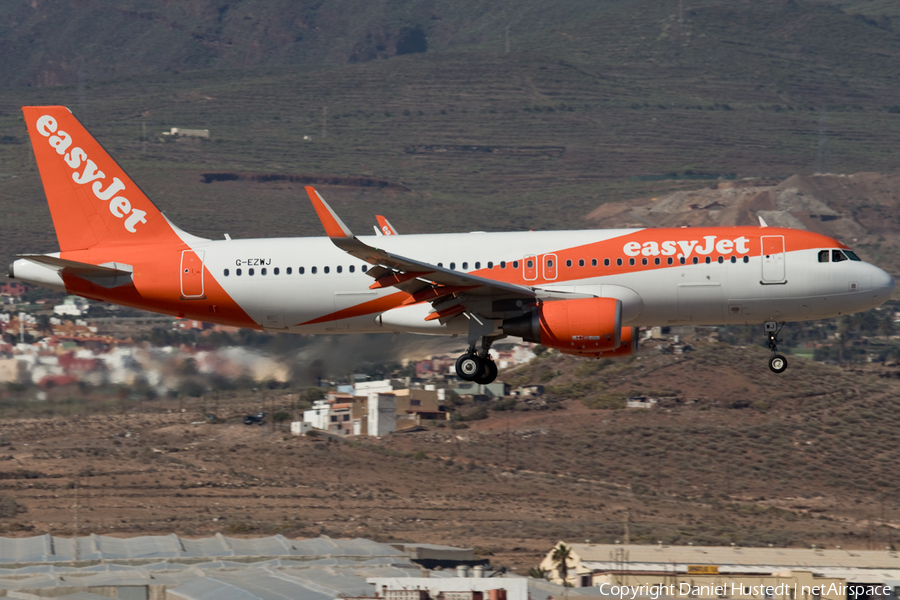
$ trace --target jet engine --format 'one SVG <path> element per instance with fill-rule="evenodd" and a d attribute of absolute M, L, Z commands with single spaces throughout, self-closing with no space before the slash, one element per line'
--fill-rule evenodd
<path fill-rule="evenodd" d="M 544 302 L 524 315 L 504 320 L 502 326 L 504 333 L 522 338 L 527 341 L 558 349 L 564 353 L 595 356 L 619 351 L 622 344 L 622 327 L 621 322 L 622 304 L 620 300 L 613 298 L 585 298 Z M 626 328 L 630 338 L 632 328 Z"/>

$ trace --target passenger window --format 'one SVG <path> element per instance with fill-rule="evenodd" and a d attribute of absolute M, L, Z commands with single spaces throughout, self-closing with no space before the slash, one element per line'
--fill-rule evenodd
<path fill-rule="evenodd" d="M 530 269 L 534 267 L 534 263 L 532 260 L 528 260 L 526 264 L 527 264 L 527 269 L 528 267 Z"/>
<path fill-rule="evenodd" d="M 224 276 L 229 276 L 229 269 L 224 269 Z"/>
<path fill-rule="evenodd" d="M 573 266 L 572 265 L 572 261 L 571 260 L 567 260 L 566 262 L 566 266 L 569 267 Z"/>
<path fill-rule="evenodd" d="M 277 267 L 276 266 L 273 270 L 273 274 L 275 275 L 279 275 L 280 273 L 280 269 Z"/>
<path fill-rule="evenodd" d="M 467 262 L 463 262 L 462 265 L 462 270 L 467 270 L 468 268 L 468 264 Z"/>
<path fill-rule="evenodd" d="M 617 258 L 616 261 L 617 266 L 622 266 L 623 262 L 621 258 Z"/>
<path fill-rule="evenodd" d="M 500 267 L 501 269 L 505 269 L 506 267 L 506 263 L 505 261 L 501 261 L 500 263 Z"/>
<path fill-rule="evenodd" d="M 449 267 L 451 270 L 455 270 L 455 262 L 451 262 L 450 264 L 449 262 Z"/>
<path fill-rule="evenodd" d="M 313 266 L 312 268 L 311 266 L 311 274 L 316 274 L 317 272 L 317 267 Z"/>
<path fill-rule="evenodd" d="M 552 259 L 548 259 L 546 262 L 546 265 L 548 268 L 552 268 L 553 264 L 553 263 Z"/>
<path fill-rule="evenodd" d="M 721 264 L 724 262 L 724 258 L 721 256 L 719 256 L 717 260 L 718 263 Z"/>
<path fill-rule="evenodd" d="M 659 259 L 658 257 L 654 259 L 655 265 L 660 265 L 660 257 Z"/>
<path fill-rule="evenodd" d="M 668 265 L 672 265 L 674 261 L 672 257 L 668 257 L 667 262 Z"/>
<path fill-rule="evenodd" d="M 488 261 L 487 263 L 487 267 L 488 269 L 492 269 L 494 268 L 494 264 L 492 261 Z"/>
<path fill-rule="evenodd" d="M 512 265 L 514 269 L 518 269 L 519 264 L 518 261 L 513 261 Z"/>
<path fill-rule="evenodd" d="M 647 258 L 643 258 L 642 261 L 642 265 L 646 266 L 648 264 L 648 260 Z"/>
<path fill-rule="evenodd" d="M 693 257 L 692 262 L 694 264 L 698 264 L 699 260 L 697 256 Z"/>
<path fill-rule="evenodd" d="M 829 262 L 829 250 L 822 250 L 818 252 L 818 262 L 821 263 L 825 263 Z"/>
<path fill-rule="evenodd" d="M 629 265 L 632 266 L 635 264 L 635 260 L 634 258 L 630 258 L 629 261 Z"/>
<path fill-rule="evenodd" d="M 745 263 L 749 263 L 749 258 L 748 256 L 744 256 L 743 258 L 743 262 Z"/>
<path fill-rule="evenodd" d="M 839 250 L 832 250 L 832 262 L 839 262 L 847 260 L 847 257 Z"/>
<path fill-rule="evenodd" d="M 686 258 L 681 256 L 679 260 L 682 265 L 686 264 Z"/>
<path fill-rule="evenodd" d="M 368 266 L 367 265 L 363 265 L 361 268 L 361 269 L 363 273 L 367 272 L 368 268 Z"/>
<path fill-rule="evenodd" d="M 261 275 L 265 276 L 267 274 L 267 270 L 266 268 L 262 268 L 261 271 Z"/>
<path fill-rule="evenodd" d="M 476 262 L 475 265 L 475 269 L 477 270 L 481 268 L 480 266 L 481 264 L 480 262 Z"/>
<path fill-rule="evenodd" d="M 443 263 L 438 261 L 437 266 L 443 268 Z"/>
<path fill-rule="evenodd" d="M 286 273 L 287 275 L 291 275 L 292 273 L 292 269 L 291 267 L 287 267 L 286 269 Z"/>
<path fill-rule="evenodd" d="M 323 271 L 326 275 L 327 274 L 330 272 L 330 268 L 329 266 L 325 266 L 323 269 Z"/>
<path fill-rule="evenodd" d="M 342 273 L 342 265 L 341 267 L 340 265 L 336 267 L 336 272 L 338 273 Z"/>
<path fill-rule="evenodd" d="M 241 276 L 242 275 L 242 271 L 239 267 L 237 270 L 236 268 L 236 274 L 237 276 Z"/>
<path fill-rule="evenodd" d="M 711 262 L 711 259 L 708 255 L 705 259 L 705 263 L 708 264 L 712 263 Z"/>
<path fill-rule="evenodd" d="M 736 256 L 731 256 L 730 260 L 732 264 L 733 263 L 736 263 Z"/>
<path fill-rule="evenodd" d="M 598 262 L 596 258 L 591 260 L 591 266 L 596 267 L 598 264 Z"/>
<path fill-rule="evenodd" d="M 248 274 L 249 276 L 253 276 L 254 274 L 254 270 L 255 269 L 252 268 L 248 269 Z"/>
<path fill-rule="evenodd" d="M 354 273 L 355 271 L 355 267 L 354 265 L 350 265 L 348 268 L 350 273 Z"/>
<path fill-rule="evenodd" d="M 579 267 L 583 267 L 585 266 L 585 262 L 584 259 L 579 259 Z"/>
<path fill-rule="evenodd" d="M 610 265 L 610 261 L 607 257 L 605 260 L 604 258 L 604 266 L 608 266 L 607 267 Z"/>

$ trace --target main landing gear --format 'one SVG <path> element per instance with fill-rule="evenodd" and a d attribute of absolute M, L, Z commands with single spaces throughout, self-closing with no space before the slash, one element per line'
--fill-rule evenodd
<path fill-rule="evenodd" d="M 784 325 L 784 321 L 780 324 L 774 321 L 767 321 L 764 326 L 768 339 L 767 345 L 773 353 L 769 360 L 769 368 L 775 373 L 781 373 L 785 371 L 788 365 L 786 358 L 778 353 L 777 344 L 780 341 L 776 338 Z"/>
<path fill-rule="evenodd" d="M 489 355 L 485 356 L 475 354 L 474 348 L 470 348 L 468 352 L 460 356 L 456 363 L 456 371 L 458 376 L 465 381 L 472 381 L 479 384 L 487 384 L 491 383 L 496 379 L 498 372 L 498 368 Z"/>
<path fill-rule="evenodd" d="M 499 328 L 499 322 L 482 317 L 476 314 L 466 312 L 466 316 L 469 320 L 468 340 L 469 346 L 465 354 L 459 357 L 456 363 L 456 373 L 463 381 L 471 381 L 483 385 L 491 383 L 498 377 L 498 367 L 490 357 L 489 350 L 493 342 L 506 337 Z M 481 340 L 481 352 L 476 352 L 476 345 L 479 339 Z"/>

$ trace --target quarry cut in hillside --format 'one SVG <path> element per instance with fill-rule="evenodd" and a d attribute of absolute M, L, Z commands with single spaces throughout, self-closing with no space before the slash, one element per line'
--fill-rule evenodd
<path fill-rule="evenodd" d="M 813 231 L 837 238 L 849 244 L 871 237 L 900 232 L 900 220 L 894 208 L 900 198 L 900 174 L 857 173 L 852 175 L 794 175 L 780 182 L 753 178 L 734 181 L 721 181 L 702 189 L 675 192 L 665 196 L 604 204 L 588 215 L 589 220 L 603 227 L 755 226 L 761 216 L 769 226 L 788 227 Z"/>

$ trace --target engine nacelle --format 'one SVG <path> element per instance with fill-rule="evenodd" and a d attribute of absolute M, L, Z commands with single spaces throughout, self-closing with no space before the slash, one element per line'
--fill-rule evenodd
<path fill-rule="evenodd" d="M 544 302 L 526 315 L 504 320 L 502 327 L 504 333 L 568 353 L 575 354 L 595 355 L 600 352 L 613 352 L 620 348 L 622 327 L 621 322 L 622 304 L 620 300 L 613 298 L 585 298 Z"/>

